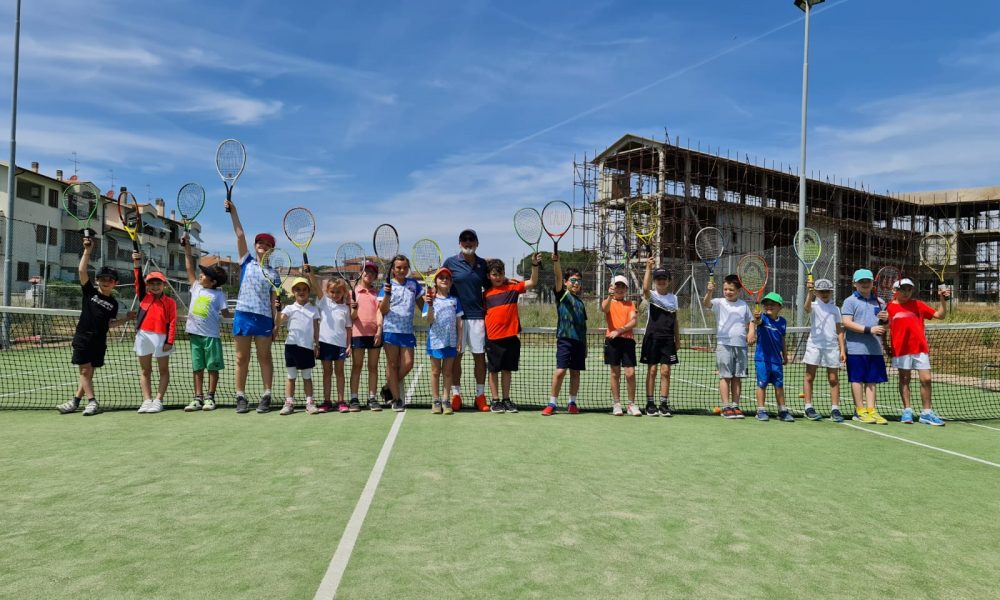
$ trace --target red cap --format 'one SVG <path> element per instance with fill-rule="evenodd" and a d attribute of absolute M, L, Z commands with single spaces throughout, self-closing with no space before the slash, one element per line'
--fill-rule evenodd
<path fill-rule="evenodd" d="M 167 279 L 163 273 L 158 271 L 152 271 L 146 275 L 145 279 L 146 283 L 154 280 L 158 280 L 166 283 Z"/>
<path fill-rule="evenodd" d="M 258 243 L 263 242 L 269 243 L 272 248 L 276 246 L 276 241 L 274 236 L 268 233 L 260 233 L 255 236 L 254 243 Z"/>
<path fill-rule="evenodd" d="M 438 269 L 436 273 L 435 274 L 435 279 L 444 274 L 446 274 L 450 277 L 453 277 L 453 273 L 450 269 L 446 267 L 441 267 L 443 268 Z"/>

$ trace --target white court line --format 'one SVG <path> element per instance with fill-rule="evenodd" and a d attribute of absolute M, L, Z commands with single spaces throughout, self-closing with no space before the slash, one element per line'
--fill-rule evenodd
<path fill-rule="evenodd" d="M 677 377 L 676 380 L 682 382 L 697 386 L 702 387 L 707 389 L 718 390 L 718 386 L 710 386 L 693 381 Z M 676 378 L 671 377 L 672 382 Z"/>
<path fill-rule="evenodd" d="M 976 423 L 961 421 L 955 421 L 955 422 L 967 425 L 979 427 L 996 431 L 1000 431 L 1000 428 L 993 427 L 980 424 Z"/>
<path fill-rule="evenodd" d="M 844 422 L 843 425 L 868 433 L 892 439 L 914 445 L 944 453 L 980 463 L 989 466 L 1000 468 L 1000 464 L 957 452 L 933 446 L 912 440 L 891 435 L 876 431 L 870 428 L 858 426 L 851 423 Z"/>
<path fill-rule="evenodd" d="M 14 396 L 18 396 L 43 390 L 55 389 L 69 387 L 75 387 L 79 385 L 79 380 L 46 386 L 28 389 L 23 389 L 16 392 L 12 392 L 0 394 L 0 398 L 4 398 Z M 127 371 L 125 372 L 116 372 L 101 376 L 95 376 L 92 381 L 100 381 L 109 378 L 116 378 L 125 375 L 136 375 L 139 371 Z"/>
<path fill-rule="evenodd" d="M 406 413 L 399 411 L 386 438 L 365 486 L 347 524 L 326 572 L 315 595 L 314 600 L 334 599 L 345 571 L 388 460 L 390 454 Z M 422 368 L 421 364 L 413 376 L 407 395 L 412 394 Z"/>

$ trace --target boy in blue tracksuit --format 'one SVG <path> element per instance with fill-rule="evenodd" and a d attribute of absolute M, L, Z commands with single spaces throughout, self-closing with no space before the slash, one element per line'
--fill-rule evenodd
<path fill-rule="evenodd" d="M 794 418 L 785 404 L 783 377 L 783 365 L 788 364 L 788 355 L 785 344 L 786 320 L 779 315 L 783 304 L 783 298 L 773 291 L 762 299 L 763 314 L 756 310 L 748 334 L 748 344 L 758 342 L 755 355 L 757 419 L 766 422 L 769 418 L 765 405 L 765 398 L 768 385 L 773 385 L 778 406 L 778 418 L 783 421 L 792 422 Z"/>

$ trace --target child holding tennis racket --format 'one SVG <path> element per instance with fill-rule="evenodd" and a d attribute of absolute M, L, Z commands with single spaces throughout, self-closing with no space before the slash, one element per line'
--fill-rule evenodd
<path fill-rule="evenodd" d="M 351 296 L 347 282 L 336 276 L 326 282 L 325 293 L 316 304 L 320 317 L 318 349 L 315 356 L 320 359 L 323 370 L 323 403 L 317 406 L 307 400 L 306 411 L 311 414 L 315 413 L 329 412 L 333 410 L 331 395 L 332 380 L 335 372 L 338 398 L 337 410 L 342 413 L 361 411 L 356 395 L 352 395 L 350 404 L 345 403 L 345 361 L 351 346 L 353 325 L 350 304 Z M 315 274 L 309 272 L 310 285 L 317 289 Z"/>
<path fill-rule="evenodd" d="M 739 297 L 739 292 L 742 287 L 739 277 L 735 274 L 726 275 L 723 282 L 723 298 L 713 298 L 715 288 L 714 279 L 709 280 L 706 293 L 703 299 L 703 306 L 711 309 L 715 317 L 717 330 L 716 365 L 719 372 L 720 382 L 719 387 L 722 406 L 721 416 L 728 419 L 744 419 L 740 404 L 742 378 L 747 377 L 747 353 L 748 345 L 747 336 L 752 316 L 750 308 L 744 300 Z"/>
<path fill-rule="evenodd" d="M 350 316 L 352 324 L 351 351 L 352 364 L 350 385 L 352 406 L 357 403 L 362 369 L 367 365 L 367 407 L 373 411 L 381 411 L 382 407 L 376 396 L 378 381 L 379 356 L 381 347 L 382 324 L 378 306 L 379 302 L 375 283 L 378 277 L 378 266 L 372 262 L 365 262 L 360 280 L 355 287 L 355 295 L 352 303 Z"/>
<path fill-rule="evenodd" d="M 888 315 L 881 300 L 874 291 L 874 276 L 870 270 L 862 268 L 855 271 L 853 278 L 855 292 L 845 300 L 841 308 L 847 356 L 846 367 L 855 406 L 855 415 L 853 419 L 865 424 L 888 424 L 876 409 L 876 384 L 888 382 L 881 340 L 887 328 L 880 322 L 886 322 Z"/>
<path fill-rule="evenodd" d="M 94 370 L 103 366 L 106 352 L 108 329 L 122 325 L 136 316 L 131 311 L 122 319 L 116 319 L 120 303 L 112 296 L 118 279 L 117 271 L 109 267 L 102 267 L 96 273 L 97 287 L 88 274 L 89 261 L 93 250 L 93 240 L 89 237 L 83 237 L 83 250 L 78 269 L 79 279 L 82 290 L 81 312 L 72 341 L 72 364 L 78 365 L 79 383 L 75 396 L 70 400 L 56 407 L 61 414 L 70 414 L 78 409 L 82 399 L 87 399 L 82 415 L 93 416 L 102 412 L 94 393 L 93 382 Z"/>
<path fill-rule="evenodd" d="M 585 370 L 587 353 L 586 338 L 586 325 L 587 317 L 585 304 L 579 296 L 582 289 L 582 275 L 577 268 L 568 268 L 563 276 L 558 254 L 554 252 L 552 258 L 555 282 L 554 293 L 557 300 L 557 320 L 556 368 L 553 374 L 549 403 L 542 412 L 543 417 L 555 414 L 562 384 L 568 370 L 570 377 L 570 389 L 567 410 L 568 414 L 578 414 L 579 410 L 576 402 L 579 389 L 581 371 Z"/>
<path fill-rule="evenodd" d="M 519 296 L 537 285 L 541 255 L 535 252 L 531 258 L 531 277 L 527 282 L 507 279 L 504 262 L 498 259 L 492 259 L 487 262 L 488 280 L 484 296 L 486 339 L 485 347 L 492 400 L 490 411 L 497 413 L 518 413 L 518 406 L 511 400 L 510 392 L 512 372 L 519 370 L 520 346 L 520 325 L 518 305 Z"/>
<path fill-rule="evenodd" d="M 643 296 L 649 306 L 646 329 L 641 348 L 639 362 L 648 365 L 645 381 L 646 402 L 645 411 L 648 416 L 672 416 L 669 407 L 670 382 L 671 366 L 678 363 L 678 349 L 680 345 L 680 329 L 677 323 L 678 299 L 670 290 L 671 272 L 664 268 L 655 268 L 655 257 L 648 257 L 643 282 Z M 654 402 L 657 374 L 660 378 L 659 395 L 659 406 Z"/>
<path fill-rule="evenodd" d="M 184 408 L 185 412 L 210 411 L 216 409 L 215 398 L 220 372 L 225 368 L 220 333 L 221 318 L 231 316 L 227 306 L 227 295 L 219 288 L 229 280 L 226 272 L 220 265 L 200 266 L 201 275 L 196 275 L 191 243 L 186 235 L 182 240 L 185 254 L 185 264 L 190 290 L 190 303 L 185 327 L 190 343 L 195 398 Z M 209 387 L 207 396 L 204 392 L 204 373 L 207 368 L 209 375 Z"/>
<path fill-rule="evenodd" d="M 747 335 L 747 344 L 757 344 L 755 353 L 756 393 L 757 410 L 756 416 L 759 421 L 769 421 L 769 416 L 765 407 L 766 390 L 769 385 L 773 385 L 778 409 L 778 419 L 785 422 L 795 422 L 785 403 L 783 379 L 783 366 L 789 362 L 785 341 L 787 322 L 779 314 L 783 305 L 783 298 L 774 291 L 765 295 L 762 301 L 763 313 L 755 311 Z"/>
<path fill-rule="evenodd" d="M 803 359 L 806 369 L 803 388 L 805 397 L 805 416 L 813 421 L 823 419 L 813 406 L 813 386 L 818 368 L 825 367 L 831 396 L 831 418 L 835 423 L 844 421 L 839 405 L 839 370 L 841 363 L 845 362 L 847 357 L 844 330 L 840 309 L 833 300 L 833 283 L 827 279 L 819 279 L 813 283 L 807 282 L 807 294 L 803 310 L 810 315 L 810 330 Z"/>
<path fill-rule="evenodd" d="M 431 371 L 430 384 L 433 414 L 453 414 L 453 408 L 447 396 L 451 389 L 453 362 L 461 351 L 463 338 L 462 306 L 458 297 L 450 295 L 452 287 L 452 274 L 449 268 L 439 268 L 434 277 L 434 288 L 426 290 L 422 315 L 429 326 L 426 344 L 426 350 L 431 362 Z M 442 372 L 444 396 L 441 386 Z"/>
<path fill-rule="evenodd" d="M 317 412 L 313 397 L 312 371 L 315 366 L 315 360 L 320 340 L 320 311 L 308 301 L 312 287 L 308 279 L 299 277 L 293 280 L 291 290 L 295 301 L 283 307 L 279 317 L 279 326 L 287 325 L 288 331 L 285 342 L 284 354 L 287 377 L 285 389 L 285 402 L 278 415 L 289 415 L 295 413 L 294 406 L 295 382 L 300 374 L 302 378 L 307 410 L 311 414 Z"/>
<path fill-rule="evenodd" d="M 260 266 L 259 261 L 268 250 L 275 248 L 275 237 L 267 232 L 255 235 L 252 253 L 248 247 L 244 231 L 235 204 L 227 199 L 225 206 L 230 215 L 237 241 L 237 250 L 241 257 L 240 274 L 240 284 L 232 330 L 236 348 L 235 398 L 237 414 L 249 413 L 249 406 L 245 392 L 252 344 L 256 346 L 256 353 L 264 389 L 257 408 L 258 413 L 269 413 L 272 397 L 273 367 L 271 350 L 275 332 L 274 325 L 277 319 L 277 305 L 274 285 L 280 285 L 279 277 L 269 282 Z"/>
<path fill-rule="evenodd" d="M 911 405 L 910 384 L 913 370 L 917 371 L 920 384 L 920 393 L 922 408 L 919 418 L 919 423 L 935 426 L 944 426 L 945 422 L 933 411 L 931 402 L 932 380 L 929 356 L 929 347 L 924 326 L 924 320 L 945 318 L 947 312 L 950 289 L 946 287 L 938 287 L 939 308 L 936 310 L 927 304 L 913 298 L 915 286 L 911 279 L 903 278 L 894 285 L 897 291 L 895 299 L 887 305 L 892 347 L 892 366 L 898 369 L 900 393 L 904 408 L 900 422 L 907 424 L 913 424 L 913 411 Z"/>
<path fill-rule="evenodd" d="M 410 270 L 409 258 L 399 253 L 390 260 L 391 278 L 387 280 L 379 296 L 379 310 L 383 317 L 383 342 L 386 358 L 386 375 L 393 411 L 402 412 L 406 409 L 402 394 L 404 377 L 412 370 L 416 341 L 413 331 L 413 321 L 414 307 L 422 309 L 424 304 L 422 288 L 418 280 L 406 277 Z"/>
<path fill-rule="evenodd" d="M 177 309 L 175 300 L 164 293 L 167 281 L 165 275 L 158 271 L 152 271 L 144 277 L 140 265 L 142 254 L 134 251 L 132 257 L 135 282 L 136 298 L 139 303 L 134 347 L 140 366 L 140 385 L 144 400 L 137 412 L 141 414 L 160 413 L 163 409 L 163 400 L 169 384 L 169 358 L 172 352 L 176 334 L 177 316 Z M 159 376 L 157 394 L 153 396 L 151 386 L 152 358 L 156 358 Z"/>
<path fill-rule="evenodd" d="M 633 330 L 637 322 L 635 305 L 626 298 L 628 290 L 628 279 L 622 275 L 618 275 L 613 278 L 606 297 L 601 301 L 601 309 L 605 316 L 607 326 L 605 334 L 604 349 L 604 363 L 609 366 L 612 401 L 612 415 L 623 416 L 620 388 L 622 371 L 624 371 L 628 398 L 628 414 L 632 416 L 642 416 L 642 412 L 635 403 L 636 390 L 635 373 L 636 357 Z"/>

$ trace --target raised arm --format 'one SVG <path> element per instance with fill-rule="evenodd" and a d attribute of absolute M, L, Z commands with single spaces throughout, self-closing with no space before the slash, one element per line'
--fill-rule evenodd
<path fill-rule="evenodd" d="M 563 282 L 562 273 L 559 255 L 556 252 L 551 255 L 552 259 L 554 276 L 555 279 L 554 286 L 554 291 L 557 293 L 561 292 L 563 288 Z"/>
<path fill-rule="evenodd" d="M 135 280 L 134 284 L 135 286 L 136 294 L 140 302 L 143 300 L 146 294 L 146 286 L 140 266 L 141 256 L 140 252 L 133 252 L 132 254 L 134 278 Z"/>
<path fill-rule="evenodd" d="M 525 289 L 530 290 L 537 286 L 539 275 L 539 269 L 542 257 L 541 253 L 536 253 L 531 258 L 531 275 L 528 281 L 525 282 Z"/>
<path fill-rule="evenodd" d="M 237 209 L 235 204 L 227 200 L 225 203 L 226 208 L 230 215 L 233 227 L 237 240 L 237 248 L 240 259 L 247 254 L 248 250 L 245 233 L 239 217 Z"/>
<path fill-rule="evenodd" d="M 78 268 L 78 273 L 80 284 L 85 285 L 89 280 L 88 267 L 91 254 L 93 250 L 93 239 L 84 237 L 83 240 L 83 251 Z"/>
<path fill-rule="evenodd" d="M 646 260 L 646 267 L 642 284 L 642 291 L 643 299 L 649 300 L 651 292 L 652 278 L 652 272 L 655 265 L 655 258 L 651 256 Z"/>
<path fill-rule="evenodd" d="M 194 284 L 197 280 L 197 276 L 193 256 L 192 246 L 188 237 L 186 234 L 182 240 L 182 244 L 184 248 L 185 258 L 185 266 L 189 285 Z"/>
<path fill-rule="evenodd" d="M 712 299 L 714 295 L 715 286 L 714 281 L 709 281 L 706 288 L 706 293 L 703 298 L 702 303 L 703 307 L 707 308 L 711 308 L 712 304 Z"/>
<path fill-rule="evenodd" d="M 951 294 L 950 289 L 940 289 L 938 293 L 939 301 L 939 307 L 935 312 L 933 316 L 934 319 L 941 319 L 946 316 L 948 308 L 948 298 Z"/>
<path fill-rule="evenodd" d="M 804 304 L 804 311 L 807 313 L 811 313 L 812 308 L 812 304 L 815 298 L 815 291 L 813 282 L 807 282 L 806 284 L 807 288 L 807 293 L 806 298 Z"/>

